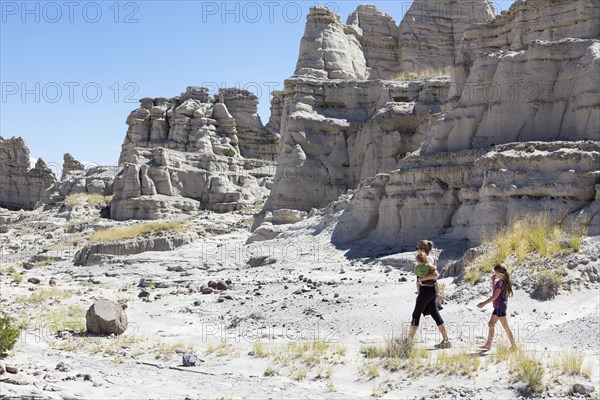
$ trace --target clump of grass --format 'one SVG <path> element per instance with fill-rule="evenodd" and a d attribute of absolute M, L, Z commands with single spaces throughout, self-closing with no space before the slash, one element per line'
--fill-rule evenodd
<path fill-rule="evenodd" d="M 328 392 L 332 393 L 337 391 L 337 389 L 332 379 L 331 378 L 327 380 L 326 388 Z"/>
<path fill-rule="evenodd" d="M 584 357 L 584 353 L 577 351 L 572 352 L 564 354 L 555 360 L 554 365 L 556 367 L 558 367 L 563 374 L 572 375 L 578 375 L 583 374 L 589 376 L 588 372 L 583 367 Z"/>
<path fill-rule="evenodd" d="M 13 272 L 11 276 L 14 282 L 21 283 L 23 281 L 23 277 L 20 273 L 16 272 Z"/>
<path fill-rule="evenodd" d="M 563 282 L 563 279 L 559 272 L 554 270 L 545 270 L 536 274 L 534 278 L 532 297 L 541 300 L 546 300 L 554 298 L 558 293 L 559 289 Z"/>
<path fill-rule="evenodd" d="M 443 352 L 437 356 L 435 363 L 435 367 L 438 372 L 448 375 L 463 375 L 470 376 L 476 372 L 480 365 L 479 356 L 461 352 L 450 354 Z"/>
<path fill-rule="evenodd" d="M 518 354 L 517 350 L 512 348 L 511 345 L 504 341 L 499 341 L 495 347 L 495 353 L 490 357 L 496 362 L 500 362 L 504 361 L 508 359 L 513 355 Z"/>
<path fill-rule="evenodd" d="M 138 336 L 121 335 L 116 337 L 106 337 L 108 338 L 89 336 L 79 336 L 53 342 L 49 345 L 55 349 L 70 352 L 84 352 L 90 354 L 103 354 L 107 356 L 118 356 L 123 357 L 126 355 L 133 358 L 137 357 L 145 352 L 140 343 L 147 341 L 144 337 Z"/>
<path fill-rule="evenodd" d="M 516 370 L 518 379 L 525 383 L 525 391 L 531 393 L 538 393 L 542 391 L 543 387 L 544 369 L 542 365 L 534 359 L 522 353 L 516 362 Z"/>
<path fill-rule="evenodd" d="M 156 359 L 166 360 L 170 360 L 177 351 L 185 352 L 187 353 L 192 352 L 196 352 L 195 346 L 179 342 L 172 344 L 168 344 L 160 341 L 155 345 L 153 352 Z"/>
<path fill-rule="evenodd" d="M 392 336 L 386 339 L 385 352 L 385 356 L 389 358 L 396 358 L 407 359 L 411 358 L 413 352 L 414 346 L 414 342 L 407 337 L 396 337 Z"/>
<path fill-rule="evenodd" d="M 307 369 L 303 366 L 299 366 L 297 367 L 296 367 L 292 375 L 293 379 L 300 381 L 306 379 L 307 375 Z"/>
<path fill-rule="evenodd" d="M 215 345 L 212 344 L 208 345 L 207 350 L 206 349 L 207 354 L 214 354 L 219 357 L 224 357 L 230 355 L 235 355 L 236 353 L 234 347 L 226 341 L 221 341 L 219 344 Z"/>
<path fill-rule="evenodd" d="M 113 199 L 113 195 L 109 196 L 105 196 L 97 194 L 79 193 L 75 194 L 71 194 L 65 199 L 65 203 L 71 205 L 71 206 L 84 205 L 88 204 L 93 206 L 104 205 L 108 203 Z"/>
<path fill-rule="evenodd" d="M 69 305 L 69 306 L 49 311 L 43 314 L 42 315 L 42 319 L 47 325 L 51 333 L 56 333 L 63 330 L 71 330 L 77 332 L 81 332 L 85 331 L 85 316 L 86 310 L 80 306 L 74 305 Z"/>
<path fill-rule="evenodd" d="M 300 358 L 304 362 L 310 366 L 319 365 L 326 355 L 326 353 L 329 348 L 329 344 L 323 340 L 316 339 L 311 341 L 305 341 L 294 343 L 289 343 L 287 349 L 288 353 L 294 358 Z"/>
<path fill-rule="evenodd" d="M 47 302 L 51 300 L 63 300 L 67 299 L 71 297 L 73 293 L 68 290 L 63 290 L 53 287 L 49 288 L 45 288 L 34 291 L 30 296 L 21 296 L 16 298 L 14 302 L 27 304 L 32 305 L 39 305 L 43 303 Z"/>
<path fill-rule="evenodd" d="M 169 222 L 149 222 L 139 223 L 125 227 L 111 228 L 97 232 L 89 239 L 90 243 L 115 241 L 115 240 L 139 237 L 140 236 L 163 232 L 178 232 L 184 229 L 185 225 L 182 221 L 171 221 Z"/>
<path fill-rule="evenodd" d="M 13 349 L 15 345 L 20 334 L 20 329 L 13 324 L 8 316 L 3 316 L 5 317 L 0 318 L 0 354 Z"/>
<path fill-rule="evenodd" d="M 561 243 L 562 239 L 569 235 L 557 225 L 549 222 L 548 217 L 544 215 L 537 215 L 523 218 L 515 221 L 505 228 L 501 230 L 486 242 L 490 250 L 472 260 L 466 267 L 464 276 L 466 280 L 474 282 L 482 281 L 483 275 L 491 271 L 495 264 L 505 262 L 509 256 L 515 255 L 519 263 L 523 263 L 529 255 L 536 255 L 540 258 L 550 258 L 565 251 L 565 247 Z"/>
<path fill-rule="evenodd" d="M 450 76 L 452 71 L 452 66 L 447 66 L 447 67 L 435 69 L 427 68 L 416 72 L 402 73 L 392 78 L 391 80 L 404 81 L 420 79 L 433 77 L 446 76 Z"/>
<path fill-rule="evenodd" d="M 369 359 L 374 358 L 384 358 L 386 353 L 385 352 L 385 348 L 381 346 L 364 346 L 364 345 L 360 347 L 360 352 L 365 355 L 365 357 Z"/>
<path fill-rule="evenodd" d="M 268 352 L 267 352 L 264 344 L 260 341 L 256 341 L 253 345 L 253 351 L 255 356 L 262 358 L 264 358 L 268 356 Z"/>

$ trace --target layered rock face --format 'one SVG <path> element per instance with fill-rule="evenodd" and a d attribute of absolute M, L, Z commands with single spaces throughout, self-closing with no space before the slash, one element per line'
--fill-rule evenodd
<path fill-rule="evenodd" d="M 342 23 L 340 17 L 325 7 L 313 7 L 307 18 L 306 29 L 300 45 L 300 52 L 295 75 L 329 79 L 346 79 L 363 80 L 368 78 L 369 73 L 366 61 L 361 46 L 354 29 L 348 27 Z"/>
<path fill-rule="evenodd" d="M 449 87 L 449 79 L 443 78 L 406 82 L 322 80 L 296 77 L 286 81 L 281 124 L 282 145 L 273 189 L 263 211 L 287 208 L 308 211 L 314 207 L 323 207 L 366 178 L 395 168 L 399 160 L 407 154 L 417 150 L 425 138 L 416 128 L 432 114 L 440 111 Z"/>
<path fill-rule="evenodd" d="M 365 238 L 387 243 L 412 243 L 424 237 L 466 240 L 475 244 L 513 219 L 543 212 L 552 222 L 587 227 L 590 234 L 599 234 L 600 142 L 600 52 L 598 19 L 600 4 L 592 1 L 534 0 L 517 3 L 496 20 L 470 25 L 493 17 L 491 2 L 445 2 L 415 1 L 400 26 L 398 71 L 402 74 L 453 65 L 452 83 L 440 78 L 408 82 L 366 81 L 377 64 L 370 63 L 360 39 L 365 31 L 360 23 L 376 17 L 372 9 L 363 6 L 350 19 L 352 30 L 319 8 L 308 19 L 307 34 L 318 42 L 320 53 L 303 44 L 296 76 L 286 82 L 281 125 L 282 143 L 279 168 L 264 213 L 280 209 L 308 210 L 313 207 L 322 207 L 362 181 L 336 226 L 333 239 L 338 245 Z M 346 55 L 355 54 L 355 37 L 363 52 L 355 57 L 356 63 L 343 65 L 341 55 L 335 63 L 313 63 L 309 69 L 307 61 L 339 55 L 326 42 L 334 32 L 349 36 L 337 42 L 350 46 Z M 382 40 L 390 26 L 388 17 L 379 15 L 378 43 L 369 54 L 378 54 L 382 71 L 393 71 L 393 56 L 383 57 L 383 43 L 392 44 L 395 39 Z M 278 235 L 278 226 L 258 225 L 264 214 L 257 219 L 255 241 Z M 444 16 L 444 5 L 470 11 Z M 442 7 L 440 13 L 429 12 L 424 6 Z"/>
<path fill-rule="evenodd" d="M 347 21 L 347 26 L 352 28 L 354 34 L 358 39 L 365 58 L 366 65 L 369 70 L 368 79 L 394 79 L 399 73 L 399 63 L 400 55 L 398 38 L 401 32 L 393 18 L 378 8 L 372 5 L 360 5 L 355 12 L 350 15 Z"/>
<path fill-rule="evenodd" d="M 85 194 L 107 196 L 111 196 L 113 192 L 114 179 L 117 174 L 117 166 L 93 166 L 86 169 L 82 163 L 74 159 L 68 152 L 64 157 L 61 182 L 57 182 L 54 190 L 58 195 L 58 199 L 63 199 L 72 194 Z"/>
<path fill-rule="evenodd" d="M 398 39 L 400 59 L 399 70 L 404 74 L 413 73 L 419 74 L 429 71 L 438 71 L 455 65 L 458 61 L 464 31 L 469 25 L 494 19 L 495 11 L 492 1 L 485 0 L 473 1 L 463 1 L 415 0 L 405 15 L 399 27 Z"/>
<path fill-rule="evenodd" d="M 114 189 L 115 195 L 111 205 L 111 218 L 118 220 L 135 219 L 156 219 L 179 213 L 188 213 L 203 209 L 224 212 L 236 210 L 264 199 L 268 192 L 267 185 L 273 173 L 272 162 L 258 159 L 245 159 L 239 155 L 241 150 L 270 159 L 276 147 L 275 136 L 266 133 L 255 113 L 256 103 L 250 94 L 232 90 L 222 91 L 220 98 L 211 99 L 206 88 L 189 87 L 180 97 L 169 99 L 161 98 L 141 100 L 141 107 L 131 113 L 127 121 L 129 127 L 120 158 L 121 170 L 115 181 Z M 242 144 L 239 139 L 236 121 L 223 101 L 226 97 L 241 118 Z M 269 139 L 261 141 L 264 136 Z"/>
<path fill-rule="evenodd" d="M 56 177 L 43 160 L 39 158 L 33 170 L 30 167 L 29 149 L 21 138 L 15 138 L 5 139 L 0 136 L 0 206 L 11 209 L 20 209 L 31 210 L 41 205 L 48 199 L 51 194 L 51 189 L 56 181 Z"/>
<path fill-rule="evenodd" d="M 514 219 L 523 218 L 535 214 L 544 213 L 551 223 L 588 226 L 590 235 L 600 234 L 600 175 L 597 170 L 600 163 L 600 142 L 589 141 L 585 142 L 532 142 L 507 144 L 488 149 L 435 154 L 426 156 L 409 156 L 401 162 L 400 168 L 387 174 L 380 174 L 361 183 L 335 228 L 333 239 L 338 244 L 365 238 L 391 243 L 411 244 L 420 237 L 469 240 L 473 244 L 479 244 L 484 237 L 488 237 Z"/>
<path fill-rule="evenodd" d="M 428 154 L 445 151 L 456 151 L 518 141 L 539 140 L 600 140 L 600 40 L 599 7 L 598 2 L 582 0 L 568 1 L 531 0 L 515 3 L 508 11 L 491 23 L 475 25 L 466 30 L 459 63 L 453 70 L 452 106 L 444 116 L 434 123 L 423 151 Z"/>
<path fill-rule="evenodd" d="M 119 164 L 127 162 L 135 162 L 134 155 L 136 148 L 150 148 L 159 147 L 187 152 L 207 152 L 222 155 L 232 151 L 239 155 L 239 143 L 235 121 L 224 103 L 212 101 L 207 88 L 189 87 L 180 97 L 170 98 L 145 98 L 140 100 L 141 107 L 133 111 L 127 119 L 128 130 L 122 148 Z"/>
<path fill-rule="evenodd" d="M 276 130 L 268 130 L 262 123 L 258 114 L 258 97 L 249 91 L 238 89 L 220 89 L 219 94 L 227 108 L 235 120 L 240 152 L 244 158 L 262 159 L 272 161 L 274 161 L 278 153 L 279 140 L 280 138 Z"/>
<path fill-rule="evenodd" d="M 337 15 L 325 7 L 313 7 L 307 18 L 306 30 L 301 42 L 299 58 L 294 75 L 325 79 L 346 79 L 357 80 L 380 79 L 395 79 L 399 76 L 413 74 L 420 76 L 443 70 L 456 64 L 464 31 L 469 24 L 491 20 L 495 14 L 492 2 L 487 0 L 454 1 L 442 2 L 435 0 L 415 0 L 398 26 L 391 16 L 372 5 L 361 5 L 349 17 L 345 25 Z"/>
<path fill-rule="evenodd" d="M 445 107 L 445 113 L 419 128 L 427 137 L 419 155 L 403 159 L 397 171 L 378 175 L 364 182 L 345 211 L 336 229 L 334 240 L 339 243 L 365 238 L 386 242 L 412 243 L 422 237 L 460 239 L 476 244 L 515 218 L 544 214 L 550 221 L 568 227 L 587 227 L 589 235 L 600 235 L 600 151 L 600 45 L 599 4 L 588 1 L 560 1 L 533 0 L 517 3 L 495 21 L 466 28 L 459 64 L 455 65 L 449 103 Z"/>

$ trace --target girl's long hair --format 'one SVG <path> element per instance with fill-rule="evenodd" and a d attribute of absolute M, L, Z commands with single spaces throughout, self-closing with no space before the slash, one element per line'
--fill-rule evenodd
<path fill-rule="evenodd" d="M 507 291 L 508 295 L 512 297 L 513 295 L 512 283 L 509 272 L 508 271 L 505 265 L 506 264 L 501 263 L 500 264 L 496 264 L 493 271 L 497 271 L 503 274 L 505 277 L 506 282 L 507 286 Z"/>

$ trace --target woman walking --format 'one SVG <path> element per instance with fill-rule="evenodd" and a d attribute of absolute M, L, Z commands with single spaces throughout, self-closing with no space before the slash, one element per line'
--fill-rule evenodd
<path fill-rule="evenodd" d="M 435 268 L 429 275 L 419 278 L 420 286 L 417 297 L 415 307 L 413 312 L 409 336 L 410 340 L 413 340 L 418 328 L 420 321 L 420 317 L 427 311 L 433 318 L 442 336 L 443 340 L 434 346 L 437 348 L 447 348 L 451 347 L 443 319 L 439 313 L 436 301 L 436 286 L 439 275 Z M 429 255 L 433 248 L 433 244 L 431 241 L 423 240 L 418 243 L 416 248 L 417 254 Z"/>

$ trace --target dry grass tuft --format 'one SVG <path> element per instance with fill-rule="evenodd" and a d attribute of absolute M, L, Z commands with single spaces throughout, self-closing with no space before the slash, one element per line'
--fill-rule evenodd
<path fill-rule="evenodd" d="M 96 232 L 89 241 L 90 243 L 99 242 L 107 242 L 121 239 L 134 238 L 155 233 L 166 232 L 178 232 L 184 229 L 186 226 L 182 221 L 171 221 L 169 222 L 147 222 L 131 225 L 126 227 L 110 228 Z"/>
<path fill-rule="evenodd" d="M 21 296 L 16 298 L 15 301 L 17 303 L 22 303 L 32 305 L 38 305 L 54 300 L 64 300 L 72 297 L 73 293 L 68 290 L 62 290 L 55 287 L 45 288 L 39 289 L 35 291 L 29 296 Z"/>
<path fill-rule="evenodd" d="M 493 269 L 495 264 L 505 262 L 509 256 L 514 255 L 519 263 L 523 263 L 529 255 L 537 255 L 540 259 L 545 257 L 549 259 L 564 252 L 569 248 L 573 249 L 582 238 L 583 232 L 576 233 L 570 235 L 557 225 L 551 223 L 545 214 L 526 217 L 515 221 L 507 227 L 499 231 L 490 239 L 484 242 L 490 246 L 491 250 L 476 258 L 468 264 L 465 270 L 465 279 L 472 282 L 478 282 L 482 280 L 484 275 Z M 565 242 L 566 238 L 571 238 Z"/>
<path fill-rule="evenodd" d="M 402 73 L 392 78 L 391 80 L 400 81 L 407 81 L 435 77 L 450 76 L 452 71 L 451 65 L 446 67 L 437 69 L 431 69 L 427 68 L 417 72 Z"/>
<path fill-rule="evenodd" d="M 65 203 L 71 205 L 71 206 L 84 205 L 88 204 L 94 206 L 106 205 L 113 199 L 113 195 L 109 196 L 105 196 L 97 194 L 78 193 L 76 194 L 71 194 L 65 199 Z"/>

